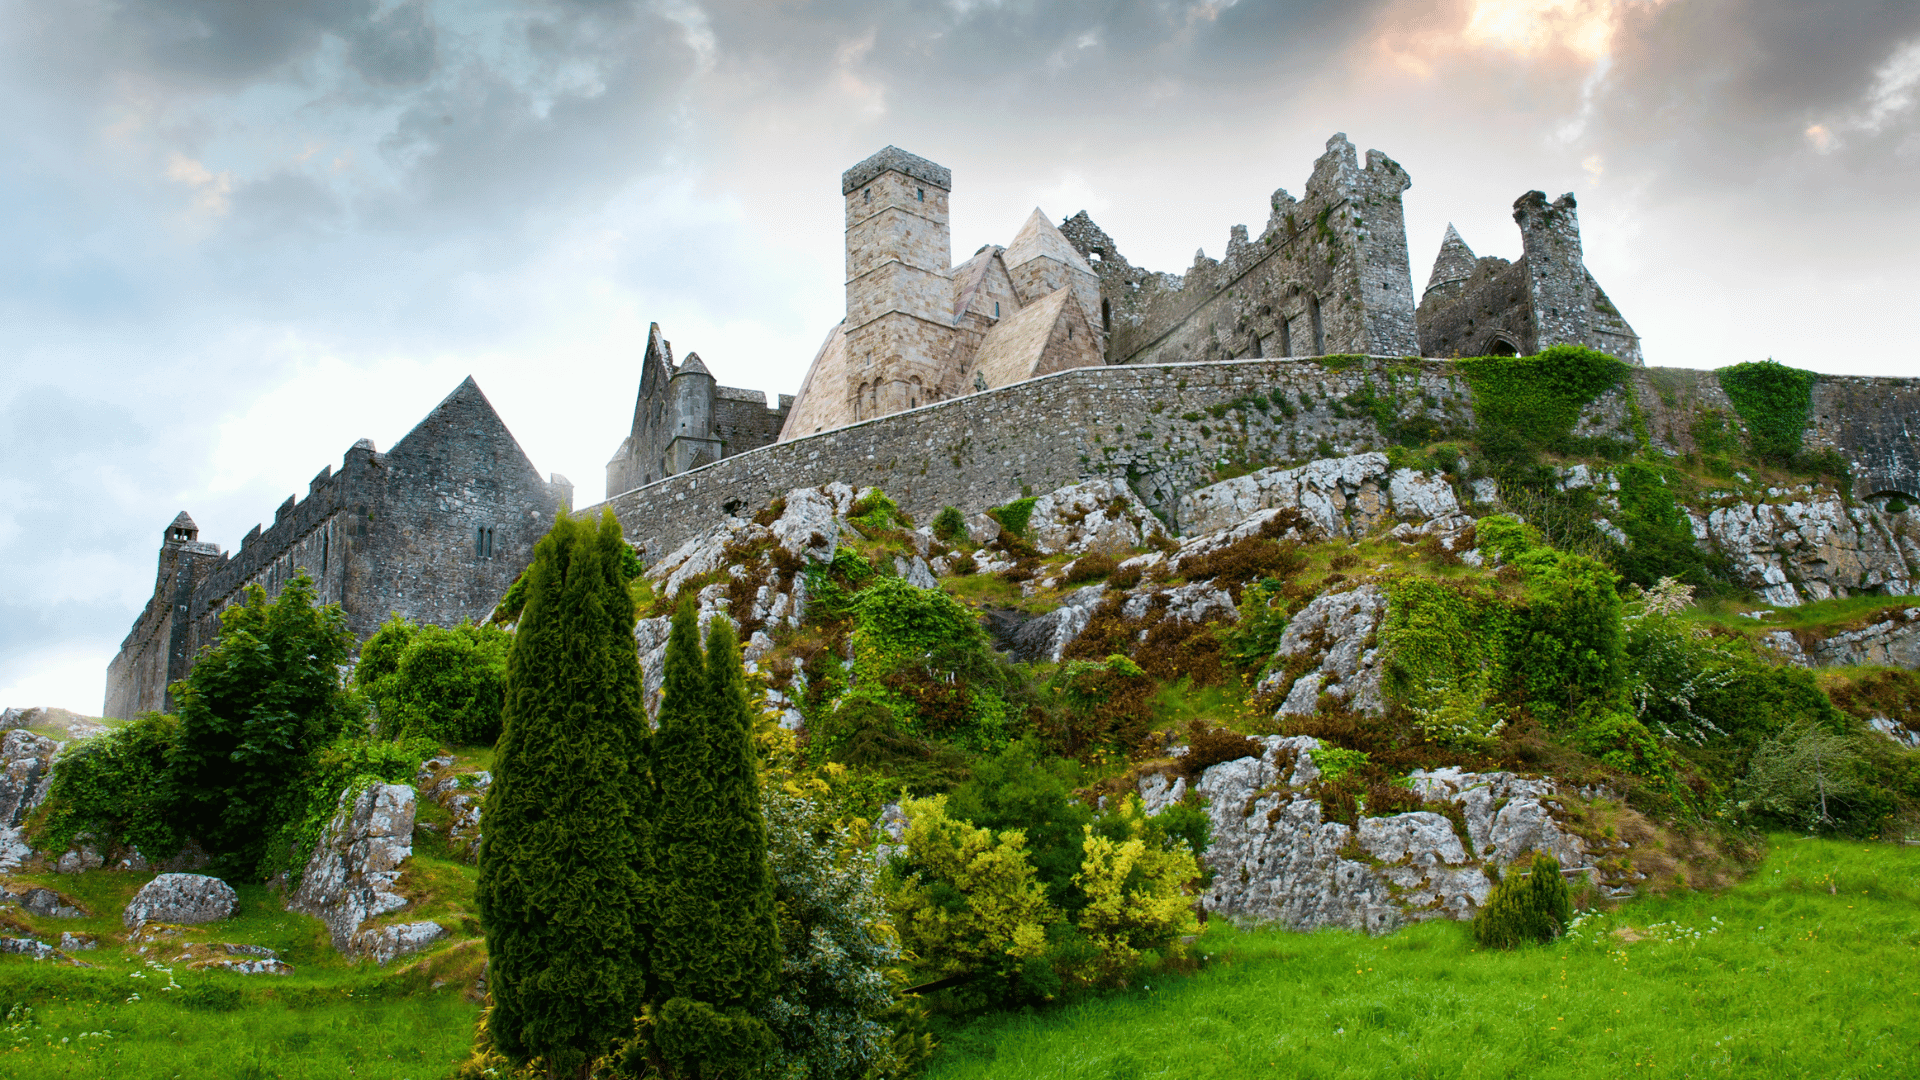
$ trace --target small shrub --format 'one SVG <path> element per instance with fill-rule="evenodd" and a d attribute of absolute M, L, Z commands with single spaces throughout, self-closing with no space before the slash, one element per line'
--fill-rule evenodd
<path fill-rule="evenodd" d="M 1365 770 L 1369 762 L 1369 755 L 1362 751 L 1338 747 L 1323 747 L 1310 751 L 1310 756 L 1316 768 L 1320 771 L 1322 784 L 1337 784 L 1349 775 Z"/>
<path fill-rule="evenodd" d="M 932 520 L 931 525 L 934 535 L 939 539 L 948 543 L 954 543 L 970 538 L 964 517 L 958 509 L 950 505 L 944 507 Z"/>
<path fill-rule="evenodd" d="M 1126 590 L 1138 585 L 1143 575 L 1143 568 L 1137 564 L 1118 568 L 1108 575 L 1107 584 L 1110 588 L 1118 590 Z"/>
<path fill-rule="evenodd" d="M 1909 508 L 1909 504 L 1903 499 L 1899 498 L 1894 498 L 1889 500 L 1886 506 L 1886 512 L 1890 514 L 1905 514 Z"/>
<path fill-rule="evenodd" d="M 1562 934 L 1572 917 L 1571 898 L 1557 859 L 1544 853 L 1536 853 L 1527 872 L 1523 874 L 1512 866 L 1496 885 L 1487 902 L 1476 915 L 1473 924 L 1476 939 L 1482 947 L 1508 949 L 1530 942 L 1545 943 Z"/>
<path fill-rule="evenodd" d="M 870 536 L 881 531 L 902 527 L 911 527 L 911 520 L 890 497 L 878 488 L 870 488 L 850 507 L 848 521 Z"/>
<path fill-rule="evenodd" d="M 978 564 L 971 554 L 962 553 L 957 555 L 950 560 L 950 567 L 953 574 L 963 576 L 974 574 L 978 569 Z"/>
<path fill-rule="evenodd" d="M 1030 521 L 1031 513 L 1038 498 L 1027 496 L 996 508 L 990 509 L 987 513 L 997 521 L 1007 533 L 1021 538 L 1025 535 Z"/>
<path fill-rule="evenodd" d="M 1247 757 L 1258 757 L 1265 753 L 1265 745 L 1260 741 L 1223 728 L 1209 728 L 1204 720 L 1197 719 L 1190 722 L 1187 753 L 1176 759 L 1175 770 L 1191 783 L 1197 781 L 1204 770 L 1212 765 Z"/>
<path fill-rule="evenodd" d="M 1115 570 L 1117 563 L 1111 556 L 1098 553 L 1081 556 L 1072 564 L 1066 576 L 1066 583 L 1076 584 L 1107 576 Z"/>

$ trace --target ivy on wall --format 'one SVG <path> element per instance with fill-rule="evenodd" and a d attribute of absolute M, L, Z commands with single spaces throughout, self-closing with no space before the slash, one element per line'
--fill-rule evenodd
<path fill-rule="evenodd" d="M 1789 367 L 1770 360 L 1721 367 L 1716 373 L 1719 383 L 1747 428 L 1750 447 L 1755 456 L 1766 463 L 1790 468 L 1801 449 L 1803 433 L 1811 407 L 1811 389 L 1818 376 L 1813 372 Z"/>

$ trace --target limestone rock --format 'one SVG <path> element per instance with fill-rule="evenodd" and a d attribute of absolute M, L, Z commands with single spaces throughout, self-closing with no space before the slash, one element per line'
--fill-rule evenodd
<path fill-rule="evenodd" d="M 61 745 L 53 740 L 26 730 L 14 729 L 0 736 L 0 827 L 20 826 L 28 814 L 44 799 L 51 780 L 51 761 Z"/>
<path fill-rule="evenodd" d="M 61 855 L 56 865 L 57 872 L 65 874 L 78 874 L 102 868 L 105 864 L 104 857 L 95 843 L 77 841 L 75 846 Z"/>
<path fill-rule="evenodd" d="M 52 947 L 30 938 L 0 937 L 0 953 L 25 955 L 35 960 L 54 959 L 58 957 L 57 951 Z"/>
<path fill-rule="evenodd" d="M 75 902 L 50 889 L 40 888 L 31 888 L 17 897 L 21 906 L 31 913 L 45 917 L 68 918 L 83 918 L 89 916 L 87 912 Z"/>
<path fill-rule="evenodd" d="M 366 929 L 355 935 L 354 951 L 381 964 L 402 955 L 420 951 L 452 935 L 445 927 L 434 921 L 417 921 Z"/>
<path fill-rule="evenodd" d="M 147 922 L 174 924 L 195 924 L 211 922 L 232 916 L 237 908 L 237 897 L 231 887 L 219 879 L 199 874 L 170 873 L 159 875 L 139 890 L 123 911 L 122 922 L 127 928 L 136 928 Z"/>
<path fill-rule="evenodd" d="M 1289 469 L 1269 468 L 1192 491 L 1181 498 L 1179 520 L 1188 535 L 1222 530 L 1243 522 L 1263 509 L 1296 509 L 1327 535 L 1360 537 L 1393 514 L 1389 460 L 1383 453 L 1374 452 L 1322 459 Z M 1439 506 L 1441 498 L 1430 485 L 1407 478 L 1400 483 L 1411 503 L 1401 514 L 1412 517 L 1416 504 Z M 1459 509 L 1448 492 L 1449 513 Z"/>
<path fill-rule="evenodd" d="M 1106 585 L 1094 584 L 1077 590 L 1069 595 L 1059 608 L 1027 621 L 1013 635 L 1013 650 L 1017 658 L 1030 662 L 1059 662 L 1063 651 L 1087 626 L 1106 592 Z"/>
<path fill-rule="evenodd" d="M 1904 609 L 1861 629 L 1834 634 L 1819 642 L 1812 650 L 1812 661 L 1820 666 L 1879 665 L 1913 670 L 1920 669 L 1920 607 Z"/>
<path fill-rule="evenodd" d="M 1696 540 L 1727 557 L 1738 581 L 1775 606 L 1795 606 L 1805 601 L 1860 594 L 1905 595 L 1920 585 L 1920 538 L 1894 526 L 1896 517 L 1873 505 L 1848 507 L 1838 493 L 1806 487 L 1781 494 L 1805 496 L 1789 502 L 1737 502 L 1711 509 L 1704 518 L 1691 514 Z"/>
<path fill-rule="evenodd" d="M 409 901 L 395 891 L 404 861 L 411 856 L 416 797 L 412 786 L 376 783 L 362 791 L 349 803 L 344 792 L 339 809 L 322 835 L 305 868 L 299 888 L 288 902 L 288 909 L 315 916 L 327 925 L 334 949 L 350 955 L 361 953 L 363 944 L 355 938 L 363 922 L 405 907 Z"/>
<path fill-rule="evenodd" d="M 1035 502 L 1027 526 L 1034 546 L 1044 554 L 1064 552 L 1076 554 L 1098 553 L 1110 555 L 1130 554 L 1165 532 L 1159 520 L 1123 480 L 1095 479 L 1057 489 L 1039 497 Z"/>
<path fill-rule="evenodd" d="M 1387 605 L 1385 594 L 1371 582 L 1345 592 L 1324 594 L 1311 601 L 1287 626 L 1268 672 L 1256 686 L 1256 693 L 1285 692 L 1285 697 L 1276 714 L 1313 715 L 1321 693 L 1340 698 L 1354 711 L 1377 714 L 1384 708 L 1379 657 L 1375 639 Z M 1309 667 L 1289 686 L 1283 684 L 1287 673 L 1301 656 L 1309 659 Z"/>
<path fill-rule="evenodd" d="M 1411 921 L 1440 917 L 1469 919 L 1491 889 L 1486 864 L 1510 864 L 1536 849 L 1555 853 L 1569 871 L 1589 870 L 1580 839 L 1559 828 L 1550 812 L 1558 795 L 1550 781 L 1445 770 L 1412 774 L 1416 789 L 1432 801 L 1458 804 L 1468 835 L 1465 843 L 1448 816 L 1432 810 L 1359 818 L 1355 826 L 1321 820 L 1321 807 L 1312 790 L 1320 775 L 1310 756 L 1321 745 L 1313 738 L 1266 736 L 1260 754 L 1207 767 L 1192 790 L 1206 800 L 1214 840 L 1205 858 L 1214 880 L 1199 902 L 1205 910 L 1240 923 L 1275 923 L 1299 930 L 1336 926 L 1381 933 Z M 1185 780 L 1148 775 L 1138 785 L 1146 811 L 1156 813 L 1189 794 Z"/>
<path fill-rule="evenodd" d="M 60 951 L 67 952 L 95 950 L 98 948 L 98 941 L 95 935 L 85 933 L 63 932 L 58 947 Z"/>
<path fill-rule="evenodd" d="M 453 769 L 454 758 L 443 755 L 423 762 L 415 777 L 415 786 L 420 796 L 445 810 L 448 814 L 447 847 L 454 856 L 467 863 L 476 862 L 481 836 L 481 808 L 492 779 L 490 771 L 457 772 Z"/>
<path fill-rule="evenodd" d="M 1901 745 L 1914 748 L 1920 748 L 1920 731 L 1912 730 L 1901 723 L 1884 717 L 1873 717 L 1868 720 L 1868 725 L 1874 730 Z"/>

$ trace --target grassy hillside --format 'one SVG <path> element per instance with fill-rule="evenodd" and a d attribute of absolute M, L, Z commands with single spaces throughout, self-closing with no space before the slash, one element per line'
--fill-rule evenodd
<path fill-rule="evenodd" d="M 1208 962 L 1192 975 L 1161 973 L 1126 991 L 1046 1013 L 991 1016 L 948 1034 L 929 1080 L 995 1077 L 1051 1078 L 1406 1077 L 1855 1077 L 1920 1075 L 1920 985 L 1912 976 L 1920 954 L 1920 848 L 1778 836 L 1754 876 L 1725 893 L 1680 892 L 1630 903 L 1607 915 L 1588 915 L 1566 940 L 1509 953 L 1476 951 L 1469 927 L 1449 922 L 1426 923 L 1380 939 L 1335 930 L 1306 935 L 1267 930 L 1241 933 L 1216 922 L 1197 942 Z"/>

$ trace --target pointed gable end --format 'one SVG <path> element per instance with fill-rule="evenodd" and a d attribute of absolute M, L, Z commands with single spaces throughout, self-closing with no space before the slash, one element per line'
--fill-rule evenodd
<path fill-rule="evenodd" d="M 421 471 L 433 476 L 475 474 L 484 470 L 503 477 L 508 471 L 521 472 L 534 483 L 542 482 L 534 466 L 474 379 L 468 376 L 384 456 L 391 466 Z"/>
<path fill-rule="evenodd" d="M 1084 258 L 1052 223 L 1039 208 L 1035 209 L 1005 252 L 1004 259 L 1008 266 L 1016 268 L 1035 258 L 1052 258 L 1067 267 L 1090 274 L 1094 272 Z"/>
<path fill-rule="evenodd" d="M 1476 257 L 1454 226 L 1449 223 L 1426 289 L 1431 290 L 1441 285 L 1465 281 L 1471 277 L 1476 267 Z"/>

